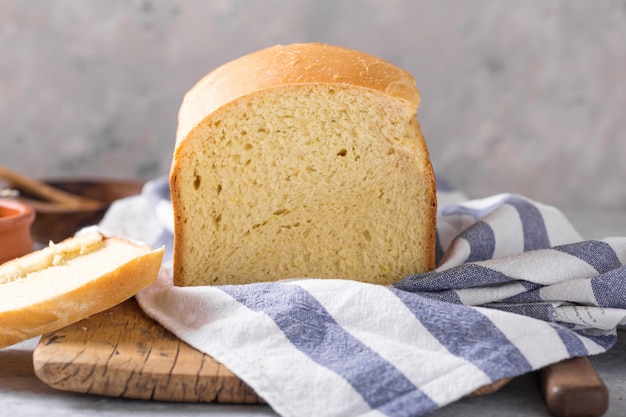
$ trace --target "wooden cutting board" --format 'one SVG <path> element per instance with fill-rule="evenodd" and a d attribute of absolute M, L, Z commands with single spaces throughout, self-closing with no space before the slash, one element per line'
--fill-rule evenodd
<path fill-rule="evenodd" d="M 53 388 L 74 392 L 139 399 L 185 402 L 252 403 L 266 403 L 255 392 L 228 369 L 211 357 L 191 347 L 144 314 L 133 298 L 109 310 L 90 317 L 63 329 L 43 336 L 34 351 L 34 367 L 37 377 Z M 573 358 L 542 369 L 543 393 L 549 410 L 557 417 L 591 417 L 603 415 L 608 408 L 608 390 L 586 358 Z M 478 389 L 467 396 L 490 395 L 509 382 L 509 377 Z"/>
<path fill-rule="evenodd" d="M 73 392 L 139 399 L 186 402 L 251 403 L 266 403 L 253 390 L 223 365 L 211 357 L 187 345 L 155 321 L 146 316 L 133 298 L 109 310 L 92 316 L 58 331 L 43 335 L 34 351 L 34 367 L 37 377 L 52 388 Z M 504 379 L 476 390 L 470 396 L 490 394 L 506 384 L 510 379 Z"/>
<path fill-rule="evenodd" d="M 131 299 L 113 308 L 90 317 L 65 328 L 43 336 L 34 351 L 34 366 L 37 377 L 53 388 L 75 392 L 139 399 L 187 402 L 265 403 L 253 390 L 219 362 L 187 345 L 141 311 L 135 299 Z"/>

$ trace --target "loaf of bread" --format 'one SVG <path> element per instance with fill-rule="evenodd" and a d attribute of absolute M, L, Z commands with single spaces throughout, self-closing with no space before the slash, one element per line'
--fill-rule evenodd
<path fill-rule="evenodd" d="M 71 238 L 0 265 L 0 348 L 61 328 L 121 303 L 156 281 L 163 254 L 163 249 L 153 249 L 121 238 L 107 237 L 98 232 L 92 232 Z"/>
<path fill-rule="evenodd" d="M 416 117 L 420 97 L 412 75 L 387 62 L 354 50 L 322 44 L 294 44 L 263 49 L 229 62 L 206 75 L 186 94 L 180 109 L 176 145 L 169 177 L 174 214 L 174 283 L 180 286 L 238 284 L 298 277 L 341 278 L 388 285 L 408 274 L 423 272 L 434 268 L 436 202 L 435 181 L 427 148 Z"/>

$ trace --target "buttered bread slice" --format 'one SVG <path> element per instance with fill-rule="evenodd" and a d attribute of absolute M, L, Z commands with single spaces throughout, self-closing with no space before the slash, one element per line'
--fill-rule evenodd
<path fill-rule="evenodd" d="M 174 280 L 177 286 L 238 284 L 301 277 L 350 279 L 387 285 L 409 274 L 423 272 L 434 268 L 436 202 L 435 181 L 428 151 L 416 117 L 420 96 L 411 75 L 381 59 L 353 50 L 321 44 L 297 44 L 267 48 L 222 65 L 201 79 L 186 95 L 180 109 L 177 140 L 169 179 L 174 213 Z"/>

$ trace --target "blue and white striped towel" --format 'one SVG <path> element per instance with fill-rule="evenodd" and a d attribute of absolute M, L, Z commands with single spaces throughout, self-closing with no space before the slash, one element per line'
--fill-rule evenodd
<path fill-rule="evenodd" d="M 460 194 L 444 189 L 439 190 L 438 237 L 438 268 L 432 272 L 407 277 L 390 287 L 340 280 L 301 279 L 236 286 L 174 288 L 167 260 L 157 283 L 136 296 L 144 311 L 189 344 L 217 359 L 250 385 L 278 413 L 284 416 L 421 416 L 458 399 L 480 387 L 506 377 L 517 376 L 570 357 L 603 353 L 616 342 L 616 327 L 626 319 L 626 238 L 584 241 L 559 210 L 517 195 L 504 194 L 477 200 L 463 200 Z M 146 186 L 142 200 L 126 204 L 142 204 L 164 221 L 158 222 L 143 213 L 132 221 L 151 222 L 152 244 L 171 246 L 171 210 L 166 179 L 157 179 Z M 102 224 L 127 230 L 131 209 L 113 207 Z"/>

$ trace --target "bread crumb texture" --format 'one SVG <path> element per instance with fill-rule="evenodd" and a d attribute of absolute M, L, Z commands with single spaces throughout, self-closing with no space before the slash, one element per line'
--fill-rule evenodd
<path fill-rule="evenodd" d="M 178 286 L 236 284 L 301 277 L 342 278 L 387 285 L 409 274 L 434 268 L 435 220 L 436 205 L 432 167 L 416 116 L 416 105 L 382 91 L 346 84 L 311 83 L 296 85 L 282 85 L 241 97 L 214 111 L 193 129 L 177 148 L 171 178 L 175 218 L 175 281 Z"/>

